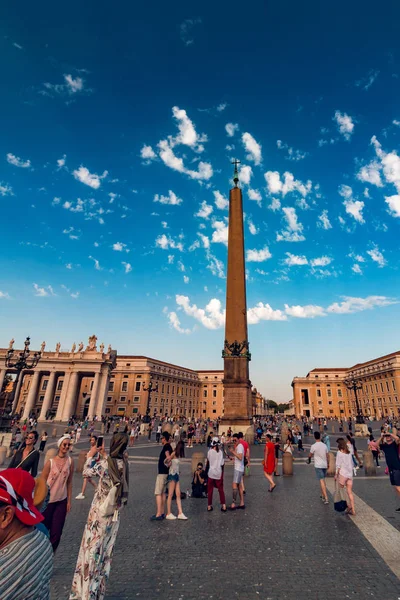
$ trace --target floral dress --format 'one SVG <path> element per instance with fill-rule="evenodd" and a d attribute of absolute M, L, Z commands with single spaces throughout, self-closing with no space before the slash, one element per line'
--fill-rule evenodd
<path fill-rule="evenodd" d="M 70 594 L 69 600 L 103 600 L 105 593 L 105 587 L 109 577 L 113 550 L 119 528 L 121 507 L 116 515 L 105 517 L 100 514 L 100 507 L 107 497 L 112 486 L 112 482 L 108 472 L 108 463 L 106 458 L 94 463 L 91 457 L 84 466 L 83 477 L 100 477 L 99 483 L 94 496 L 83 535 Z M 123 460 L 118 460 L 118 466 L 122 472 Z"/>

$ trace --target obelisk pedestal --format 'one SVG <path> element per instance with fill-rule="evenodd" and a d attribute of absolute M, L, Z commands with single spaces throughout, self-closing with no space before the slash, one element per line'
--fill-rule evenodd
<path fill-rule="evenodd" d="M 229 426 L 234 433 L 240 431 L 245 432 L 251 421 L 252 410 L 251 391 L 251 383 L 249 377 L 249 362 L 251 358 L 248 340 L 244 239 L 242 193 L 238 185 L 237 161 L 235 161 L 235 168 L 234 179 L 235 187 L 230 190 L 229 206 L 228 260 L 227 275 L 225 341 L 222 356 L 224 360 L 224 413 L 219 430 L 226 431 Z"/>

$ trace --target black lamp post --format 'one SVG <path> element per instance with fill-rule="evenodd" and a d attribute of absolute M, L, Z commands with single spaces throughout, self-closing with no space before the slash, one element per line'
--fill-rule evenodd
<path fill-rule="evenodd" d="M 6 368 L 16 370 L 16 377 L 13 384 L 12 389 L 5 406 L 3 410 L 3 414 L 2 423 L 0 423 L 0 428 L 4 428 L 8 423 L 6 424 L 10 419 L 4 416 L 4 414 L 8 415 L 11 412 L 15 394 L 22 371 L 26 369 L 32 369 L 36 367 L 41 357 L 41 352 L 39 351 L 31 355 L 30 348 L 30 337 L 27 337 L 24 344 L 24 350 L 21 352 L 16 352 L 12 347 L 8 349 L 5 359 L 5 364 Z"/>
<path fill-rule="evenodd" d="M 147 388 L 146 389 L 145 384 L 143 381 L 142 387 L 143 391 L 147 391 L 148 393 L 147 403 L 146 414 L 142 419 L 143 424 L 144 423 L 150 423 L 151 419 L 150 414 L 150 408 L 151 394 L 154 392 L 158 392 L 158 382 L 154 387 L 152 379 L 150 379 L 149 384 Z"/>
<path fill-rule="evenodd" d="M 356 419 L 356 424 L 360 424 L 364 423 L 364 419 L 358 399 L 357 392 L 358 390 L 362 390 L 362 385 L 354 378 L 349 378 L 344 380 L 344 383 L 347 389 L 354 391 L 356 407 L 357 412 Z"/>

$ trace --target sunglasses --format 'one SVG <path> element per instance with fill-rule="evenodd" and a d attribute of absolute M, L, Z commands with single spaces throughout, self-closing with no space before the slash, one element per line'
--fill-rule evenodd
<path fill-rule="evenodd" d="M 68 444 L 64 443 L 63 442 L 62 447 L 67 448 L 71 446 L 71 444 L 67 443 Z"/>

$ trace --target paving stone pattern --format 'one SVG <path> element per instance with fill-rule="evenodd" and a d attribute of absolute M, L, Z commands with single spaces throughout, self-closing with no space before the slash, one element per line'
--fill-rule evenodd
<path fill-rule="evenodd" d="M 261 598 L 265 600 L 336 600 L 346 598 L 365 599 L 383 597 L 387 600 L 397 600 L 400 596 L 400 582 L 347 516 L 336 514 L 331 503 L 328 507 L 321 503 L 313 466 L 294 465 L 295 475 L 291 478 L 277 477 L 278 487 L 271 495 L 260 465 L 254 466 L 250 477 L 246 479 L 246 511 L 221 513 L 214 490 L 214 512 L 207 513 L 207 500 L 189 498 L 182 503 L 189 521 L 150 522 L 149 518 L 154 512 L 154 484 L 157 468 L 155 459 L 159 451 L 152 443 L 130 450 L 130 455 L 155 457 L 149 464 L 130 463 L 131 486 L 129 503 L 122 516 L 105 600 L 126 600 L 134 598 L 176 600 L 238 598 L 249 600 Z M 93 493 L 91 488 L 84 501 L 74 501 L 55 560 L 51 600 L 62 600 L 68 597 L 82 533 Z M 183 491 L 191 485 L 190 464 L 184 462 L 181 479 Z M 232 467 L 227 465 L 225 474 L 227 499 L 231 499 Z M 385 483 L 372 482 L 377 490 L 370 492 L 371 496 L 383 494 L 381 486 L 385 485 L 385 496 L 392 493 Z M 80 491 L 81 477 L 77 473 L 74 478 L 74 496 Z M 254 448 L 253 456 L 261 458 L 263 448 Z"/>

